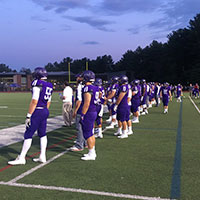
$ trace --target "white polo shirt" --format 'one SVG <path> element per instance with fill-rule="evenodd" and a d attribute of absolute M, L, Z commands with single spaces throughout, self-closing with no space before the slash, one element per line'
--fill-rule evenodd
<path fill-rule="evenodd" d="M 65 99 L 63 99 L 63 103 L 66 103 L 67 102 L 72 104 L 72 100 L 73 92 L 72 88 L 70 86 L 66 86 L 64 90 L 63 91 L 63 97 L 65 97 Z"/>

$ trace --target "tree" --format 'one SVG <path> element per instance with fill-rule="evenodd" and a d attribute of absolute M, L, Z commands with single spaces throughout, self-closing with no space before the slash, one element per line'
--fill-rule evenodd
<path fill-rule="evenodd" d="M 9 66 L 7 66 L 4 64 L 0 64 L 0 72 L 12 72 L 12 69 L 9 68 Z"/>
<path fill-rule="evenodd" d="M 23 72 L 27 74 L 31 74 L 31 69 L 27 68 L 23 68 L 25 67 L 21 68 L 20 72 Z"/>

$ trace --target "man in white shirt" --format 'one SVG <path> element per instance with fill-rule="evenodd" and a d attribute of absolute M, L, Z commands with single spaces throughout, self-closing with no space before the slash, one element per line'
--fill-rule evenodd
<path fill-rule="evenodd" d="M 63 101 L 62 113 L 64 122 L 66 126 L 71 126 L 72 120 L 72 113 L 73 115 L 72 107 L 73 93 L 73 89 L 71 88 L 69 83 L 67 82 L 69 81 L 65 81 L 64 86 L 65 84 L 65 87 L 63 91 L 63 96 L 62 94 L 61 98 Z"/>

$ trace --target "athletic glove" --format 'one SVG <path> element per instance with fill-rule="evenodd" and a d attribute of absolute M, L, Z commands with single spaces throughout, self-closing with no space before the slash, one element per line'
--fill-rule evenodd
<path fill-rule="evenodd" d="M 27 113 L 27 116 L 25 122 L 26 128 L 29 128 L 31 124 L 31 114 Z"/>
<path fill-rule="evenodd" d="M 82 126 L 83 124 L 85 114 L 81 113 L 81 117 L 79 122 Z"/>
<path fill-rule="evenodd" d="M 115 104 L 113 108 L 114 112 L 116 112 L 118 107 L 119 106 Z"/>

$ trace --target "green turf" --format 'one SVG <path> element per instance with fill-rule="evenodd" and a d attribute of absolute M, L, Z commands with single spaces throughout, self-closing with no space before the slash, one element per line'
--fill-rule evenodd
<path fill-rule="evenodd" d="M 96 141 L 97 158 L 96 161 L 81 161 L 80 158 L 87 150 L 80 152 L 69 152 L 49 164 L 20 180 L 19 183 L 42 185 L 85 189 L 101 191 L 136 195 L 154 197 L 170 198 L 175 154 L 179 120 L 180 104 L 175 101 L 169 103 L 169 114 L 163 114 L 163 107 L 149 109 L 149 115 L 140 117 L 140 123 L 133 126 L 134 134 L 127 139 L 119 140 L 113 134 L 115 130 L 108 130 L 104 132 L 104 138 Z M 199 174 L 200 159 L 199 143 L 200 139 L 199 130 L 199 115 L 187 96 L 183 102 L 181 136 L 182 134 L 181 169 L 180 199 L 187 200 L 199 199 L 200 194 L 199 189 L 200 185 Z M 14 194 L 16 199 L 29 198 L 30 200 L 42 197 L 42 199 L 120 199 L 118 198 L 76 193 L 23 188 L 0 185 L 0 192 L 2 199 L 12 199 Z M 34 163 L 28 158 L 26 166 L 18 166 L 12 167 L 0 173 L 0 181 L 8 181 L 39 164 Z M 0 149 L 0 169 L 6 166 L 7 161 L 16 157 L 21 149 L 22 143 L 17 143 Z M 55 144 L 76 134 L 74 126 L 67 128 L 62 128 L 48 133 L 49 142 L 48 146 Z M 53 148 L 48 149 L 47 154 L 48 159 L 63 151 L 68 147 L 73 145 L 74 138 L 63 142 Z M 39 138 L 35 137 L 31 148 L 27 156 L 29 156 L 39 151 Z M 60 108 L 60 103 L 56 102 L 51 104 L 56 109 Z M 29 102 L 30 95 L 27 99 Z"/>

